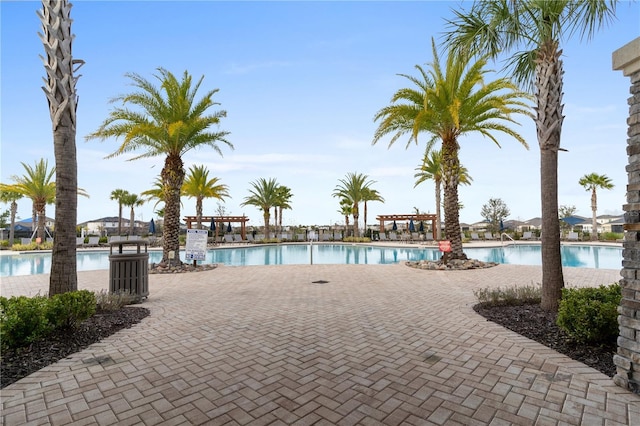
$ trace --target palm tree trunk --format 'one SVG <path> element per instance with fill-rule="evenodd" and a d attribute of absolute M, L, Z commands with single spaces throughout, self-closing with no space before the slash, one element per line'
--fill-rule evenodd
<path fill-rule="evenodd" d="M 121 235 L 122 235 L 122 204 L 119 200 L 119 211 L 118 230 L 118 234 Z"/>
<path fill-rule="evenodd" d="M 134 235 L 134 224 L 135 218 L 134 211 L 134 207 L 132 204 L 130 212 L 130 220 L 129 231 L 129 235 Z"/>
<path fill-rule="evenodd" d="M 16 201 L 12 201 L 10 208 L 10 223 L 9 242 L 10 246 L 13 245 L 14 241 L 15 233 L 15 220 L 17 213 L 17 209 L 18 205 L 17 205 Z"/>
<path fill-rule="evenodd" d="M 274 207 L 274 227 L 276 234 L 278 231 L 278 208 L 276 207 Z M 277 238 L 277 235 L 276 236 Z"/>
<path fill-rule="evenodd" d="M 359 207 L 357 203 L 353 205 L 353 212 L 354 224 L 353 222 L 354 237 L 357 238 L 359 237 L 358 221 L 359 219 Z"/>
<path fill-rule="evenodd" d="M 183 162 L 179 155 L 168 155 L 165 161 L 165 165 L 161 173 L 163 184 L 166 189 L 165 196 L 165 211 L 163 231 L 163 256 L 162 263 L 173 266 L 177 266 L 182 263 L 179 256 L 180 204 L 180 196 L 185 174 Z"/>
<path fill-rule="evenodd" d="M 366 238 L 367 232 L 367 202 L 365 199 L 364 204 L 364 224 L 363 231 Z"/>
<path fill-rule="evenodd" d="M 593 241 L 597 241 L 598 239 L 597 214 L 597 199 L 596 190 L 595 186 L 592 190 L 591 202 L 592 214 L 592 227 L 593 229 L 591 235 L 591 240 Z"/>
<path fill-rule="evenodd" d="M 282 222 L 283 210 L 281 206 L 279 209 L 279 219 L 278 217 L 279 223 L 279 228 L 281 234 L 282 232 Z"/>
<path fill-rule="evenodd" d="M 435 185 L 435 191 L 436 213 L 436 225 L 437 229 L 435 230 L 434 235 L 437 241 L 441 240 L 442 236 L 441 214 L 441 180 L 437 178 Z"/>
<path fill-rule="evenodd" d="M 270 237 L 270 226 L 269 228 L 270 214 L 269 209 L 266 209 L 263 214 L 264 223 L 265 239 L 269 239 Z"/>
<path fill-rule="evenodd" d="M 558 152 L 563 118 L 562 89 L 562 80 L 563 70 L 557 43 L 549 42 L 540 47 L 538 55 L 535 74 L 536 78 L 537 113 L 536 124 L 538 140 L 541 152 L 541 198 L 542 232 L 541 250 L 542 254 L 542 284 L 541 309 L 556 313 L 564 284 L 561 262 L 560 241 L 560 232 L 558 216 L 558 182 L 557 178 Z"/>
<path fill-rule="evenodd" d="M 203 201 L 202 197 L 197 197 L 196 200 L 196 221 L 197 219 L 196 225 L 197 229 L 202 229 L 202 223 L 203 205 Z"/>
<path fill-rule="evenodd" d="M 458 195 L 459 163 L 458 153 L 459 147 L 457 141 L 453 138 L 450 140 L 443 140 L 442 149 L 442 161 L 444 181 L 443 184 L 444 190 L 445 230 L 447 238 L 451 243 L 451 251 L 449 254 L 449 259 L 467 259 L 462 247 L 462 240 L 459 219 L 459 199 Z"/>
<path fill-rule="evenodd" d="M 37 222 L 37 232 L 36 236 L 41 240 L 39 241 L 45 241 L 45 237 L 46 215 L 46 204 L 43 202 L 39 202 L 36 204 Z"/>

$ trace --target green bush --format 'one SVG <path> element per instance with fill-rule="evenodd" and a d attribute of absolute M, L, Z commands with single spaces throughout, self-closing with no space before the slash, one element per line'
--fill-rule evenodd
<path fill-rule="evenodd" d="M 9 299 L 0 296 L 0 342 L 3 347 L 22 347 L 40 338 L 48 333 L 52 330 L 52 326 L 49 322 L 46 315 L 48 302 L 48 298 L 44 296 L 36 296 L 31 298 L 24 296 L 13 297 Z"/>
<path fill-rule="evenodd" d="M 513 306 L 528 304 L 533 304 L 540 303 L 541 299 L 541 286 L 532 284 L 527 286 L 515 286 L 503 288 L 502 287 L 494 288 L 487 287 L 482 289 L 474 290 L 474 295 L 480 303 L 487 305 L 498 306 L 506 305 Z"/>
<path fill-rule="evenodd" d="M 87 290 L 78 290 L 80 291 L 69 292 L 61 294 L 55 295 L 50 299 L 46 314 L 49 322 L 56 328 L 63 327 L 73 327 L 95 314 L 96 308 L 96 298 L 95 294 Z"/>
<path fill-rule="evenodd" d="M 110 293 L 105 290 L 95 294 L 97 309 L 103 311 L 115 311 L 120 309 L 126 305 L 132 304 L 136 300 L 137 296 L 130 293 L 126 291 L 115 293 Z"/>
<path fill-rule="evenodd" d="M 614 241 L 621 240 L 624 238 L 624 234 L 622 233 L 606 232 L 601 234 L 601 239 L 605 241 Z"/>
<path fill-rule="evenodd" d="M 597 288 L 563 288 L 562 293 L 562 298 L 559 305 L 557 320 L 557 325 L 567 332 L 576 341 L 584 343 L 595 343 L 615 340 L 618 335 L 617 309 L 621 299 L 621 287 L 616 283 L 608 286 L 601 286 Z"/>

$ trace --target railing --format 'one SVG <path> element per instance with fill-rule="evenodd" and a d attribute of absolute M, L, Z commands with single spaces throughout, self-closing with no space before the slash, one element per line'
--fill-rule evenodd
<path fill-rule="evenodd" d="M 504 238 L 502 237 L 506 237 L 510 240 L 515 243 L 515 241 L 512 237 L 507 234 L 503 232 L 500 236 L 502 246 L 503 244 L 504 246 Z"/>

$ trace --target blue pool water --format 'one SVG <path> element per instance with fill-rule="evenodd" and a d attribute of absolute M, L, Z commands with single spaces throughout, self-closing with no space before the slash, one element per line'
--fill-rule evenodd
<path fill-rule="evenodd" d="M 403 261 L 438 260 L 441 254 L 437 248 L 399 247 L 390 247 L 338 244 L 319 244 L 312 246 L 312 253 L 309 245 L 273 245 L 224 248 L 209 250 L 204 263 L 216 263 L 235 266 L 309 264 L 313 260 L 313 264 L 389 264 Z M 618 247 L 610 247 L 583 245 L 561 246 L 562 266 L 605 269 L 621 269 L 622 249 Z M 506 264 L 533 265 L 541 265 L 540 245 L 517 245 L 513 246 L 486 248 L 464 248 L 468 257 L 487 262 L 494 262 Z M 0 255 L 0 277 L 49 273 L 51 265 L 51 253 Z M 109 269 L 108 251 L 83 252 L 79 251 L 77 257 L 77 271 Z M 148 258 L 151 263 L 160 261 L 162 256 L 161 251 L 151 251 Z M 180 254 L 184 261 L 184 253 Z"/>

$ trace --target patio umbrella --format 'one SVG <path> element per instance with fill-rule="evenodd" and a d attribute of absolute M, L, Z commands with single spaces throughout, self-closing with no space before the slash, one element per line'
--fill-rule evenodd
<path fill-rule="evenodd" d="M 575 226 L 577 224 L 585 222 L 583 221 L 585 220 L 574 216 L 570 216 L 560 219 L 571 226 Z"/>
<path fill-rule="evenodd" d="M 230 222 L 229 221 L 227 228 L 227 232 L 230 233 L 232 232 L 232 227 Z"/>
<path fill-rule="evenodd" d="M 424 231 L 424 226 L 423 221 L 420 221 L 419 230 L 419 232 L 423 233 Z"/>
<path fill-rule="evenodd" d="M 411 232 L 415 232 L 415 226 L 412 218 L 409 223 L 409 231 Z"/>
<path fill-rule="evenodd" d="M 397 230 L 397 225 L 395 220 L 394 220 L 392 228 L 392 230 L 395 230 L 393 231 Z"/>
<path fill-rule="evenodd" d="M 149 233 L 151 234 L 155 234 L 156 230 L 155 231 L 155 226 L 154 219 L 152 218 L 149 225 Z"/>
<path fill-rule="evenodd" d="M 501 219 L 499 224 L 500 232 L 504 231 L 504 224 L 502 219 Z"/>
<path fill-rule="evenodd" d="M 213 217 L 212 217 L 210 225 L 210 231 L 211 229 L 212 233 L 215 233 L 216 229 L 216 227 L 215 222 Z"/>

